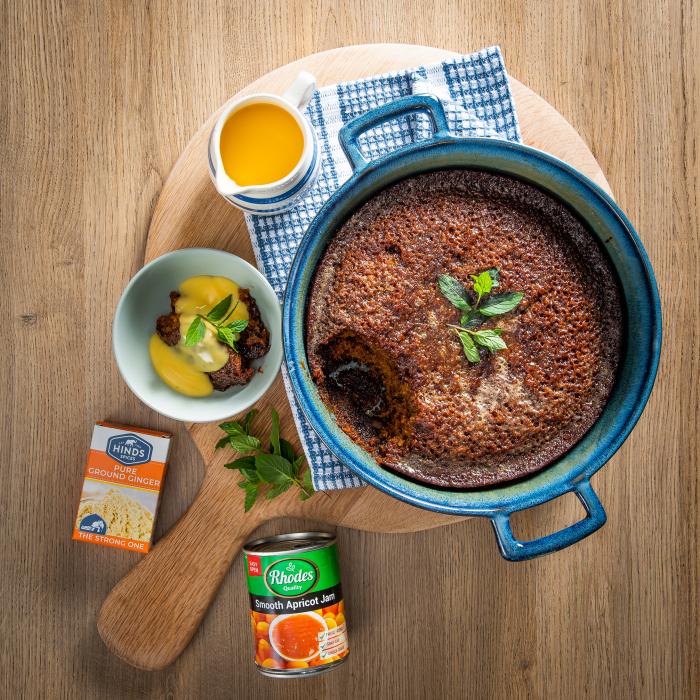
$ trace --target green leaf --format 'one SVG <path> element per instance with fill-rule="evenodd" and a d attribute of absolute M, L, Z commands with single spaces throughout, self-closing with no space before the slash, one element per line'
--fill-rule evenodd
<path fill-rule="evenodd" d="M 290 443 L 285 440 L 280 438 L 279 442 L 280 448 L 280 452 L 281 456 L 288 460 L 294 467 L 295 459 L 293 449 Z M 296 474 L 295 470 L 293 470 L 295 476 Z"/>
<path fill-rule="evenodd" d="M 235 450 L 242 453 L 246 453 L 255 450 L 261 450 L 261 444 L 260 440 L 252 436 L 243 434 L 230 437 L 230 446 Z"/>
<path fill-rule="evenodd" d="M 230 438 L 228 436 L 219 440 L 216 444 L 215 449 L 217 449 L 225 447 L 225 446 L 230 444 L 229 442 Z"/>
<path fill-rule="evenodd" d="M 255 460 L 256 468 L 261 480 L 266 483 L 275 484 L 280 484 L 291 479 L 292 469 L 290 462 L 279 455 L 271 455 L 263 453 L 256 455 Z"/>
<path fill-rule="evenodd" d="M 255 460 L 254 456 L 244 456 L 237 459 L 230 463 L 225 464 L 224 466 L 229 469 L 255 469 Z"/>
<path fill-rule="evenodd" d="M 500 286 L 499 281 L 500 271 L 500 267 L 495 267 L 487 270 L 487 271 L 491 278 L 492 285 L 492 289 L 496 288 Z"/>
<path fill-rule="evenodd" d="M 228 435 L 232 436 L 244 434 L 244 428 L 236 421 L 228 421 L 219 425 L 220 428 L 225 431 Z"/>
<path fill-rule="evenodd" d="M 191 324 L 187 332 L 185 344 L 188 347 L 192 346 L 200 342 L 203 338 L 206 331 L 206 327 L 201 316 L 198 315 Z"/>
<path fill-rule="evenodd" d="M 469 334 L 466 332 L 457 332 L 461 340 L 466 358 L 471 362 L 475 363 L 480 361 L 480 355 Z"/>
<path fill-rule="evenodd" d="M 293 481 L 289 480 L 277 486 L 269 491 L 266 497 L 266 500 L 270 500 L 280 495 L 289 489 L 293 485 Z"/>
<path fill-rule="evenodd" d="M 259 485 L 255 484 L 250 487 L 246 487 L 245 503 L 244 508 L 246 513 L 250 510 L 256 501 L 258 496 L 258 486 Z"/>
<path fill-rule="evenodd" d="M 227 345 L 236 351 L 234 344 L 235 341 L 233 333 L 229 329 L 225 327 L 218 328 L 218 335 L 217 333 L 218 340 Z"/>
<path fill-rule="evenodd" d="M 488 271 L 486 271 L 481 273 L 478 277 L 474 275 L 469 275 L 475 280 L 474 287 L 474 291 L 478 294 L 479 299 L 490 292 L 492 285 L 492 280 Z"/>
<path fill-rule="evenodd" d="M 494 354 L 496 350 L 507 349 L 507 346 L 505 342 L 500 336 L 502 329 L 496 329 L 494 330 L 477 331 L 472 333 L 472 337 L 475 343 L 487 348 Z"/>
<path fill-rule="evenodd" d="M 300 492 L 300 498 L 302 501 L 307 499 L 314 494 L 314 490 L 311 473 L 311 469 L 310 468 L 305 471 L 303 476 L 302 483 L 304 490 L 308 493 Z"/>
<path fill-rule="evenodd" d="M 523 298 L 525 294 L 518 292 L 506 292 L 508 293 L 497 294 L 492 296 L 485 300 L 483 304 L 478 311 L 485 316 L 493 316 L 503 314 L 515 308 Z"/>
<path fill-rule="evenodd" d="M 256 409 L 253 409 L 246 414 L 244 421 L 244 429 L 246 434 L 250 436 L 250 425 L 255 416 L 260 412 Z"/>
<path fill-rule="evenodd" d="M 212 322 L 216 323 L 223 319 L 227 312 L 231 303 L 232 299 L 232 295 L 230 295 L 217 304 L 206 316 Z"/>
<path fill-rule="evenodd" d="M 271 409 L 272 419 L 271 441 L 272 449 L 272 454 L 277 455 L 281 454 L 280 448 L 279 437 L 279 416 L 277 412 L 274 407 Z"/>
<path fill-rule="evenodd" d="M 471 298 L 468 292 L 459 281 L 445 274 L 438 275 L 438 283 L 443 294 L 453 305 L 462 310 L 467 311 L 471 309 Z"/>
<path fill-rule="evenodd" d="M 305 458 L 305 457 L 304 453 L 302 455 L 295 460 L 294 460 L 293 464 L 295 476 L 299 474 L 299 469 Z"/>
<path fill-rule="evenodd" d="M 251 482 L 256 483 L 260 481 L 260 480 L 255 467 L 255 458 L 252 456 L 246 456 L 238 459 L 233 462 L 223 465 L 228 469 L 238 469 L 244 477 Z"/>
<path fill-rule="evenodd" d="M 466 329 L 472 330 L 480 326 L 485 320 L 482 315 L 480 309 L 470 311 L 463 315 L 460 321 L 460 325 Z"/>
<path fill-rule="evenodd" d="M 245 481 L 240 481 L 236 483 L 236 486 L 240 488 L 247 489 L 249 484 L 251 483 L 251 482 L 244 480 Z"/>
<path fill-rule="evenodd" d="M 248 321 L 243 319 L 237 319 L 228 324 L 225 328 L 229 330 L 233 333 L 241 333 L 248 325 Z"/>
<path fill-rule="evenodd" d="M 231 309 L 225 318 L 221 321 L 219 325 L 224 325 L 236 309 L 240 302 L 241 301 L 237 301 L 236 303 Z"/>

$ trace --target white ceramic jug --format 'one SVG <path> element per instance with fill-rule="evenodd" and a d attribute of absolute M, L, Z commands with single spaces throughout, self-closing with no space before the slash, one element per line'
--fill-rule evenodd
<path fill-rule="evenodd" d="M 236 101 L 224 110 L 214 126 L 209 140 L 208 153 L 208 162 L 211 178 L 218 192 L 237 208 L 252 214 L 276 214 L 290 209 L 301 197 L 305 196 L 316 181 L 320 167 L 321 157 L 318 141 L 314 128 L 301 111 L 309 102 L 316 89 L 316 78 L 307 72 L 301 72 L 282 97 L 264 93 L 247 96 Z M 301 158 L 293 170 L 282 179 L 269 184 L 240 186 L 229 177 L 223 166 L 220 150 L 220 140 L 223 127 L 229 117 L 236 111 L 244 107 L 261 103 L 273 104 L 285 110 L 294 118 L 302 131 L 304 143 Z"/>

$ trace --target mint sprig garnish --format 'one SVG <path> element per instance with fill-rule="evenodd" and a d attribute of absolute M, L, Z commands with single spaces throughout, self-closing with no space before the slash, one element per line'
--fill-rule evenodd
<path fill-rule="evenodd" d="M 466 358 L 473 363 L 479 362 L 481 358 L 477 346 L 486 347 L 493 355 L 498 350 L 508 348 L 501 336 L 503 329 L 477 330 L 486 318 L 504 314 L 515 308 L 525 296 L 520 292 L 509 292 L 490 295 L 491 291 L 500 286 L 499 281 L 500 268 L 496 267 L 482 272 L 478 275 L 469 275 L 474 281 L 474 291 L 478 297 L 474 304 L 470 292 L 457 280 L 445 274 L 438 275 L 438 283 L 443 294 L 454 306 L 467 312 L 462 317 L 459 325 L 446 324 L 460 337 Z"/>
<path fill-rule="evenodd" d="M 257 451 L 257 455 L 247 455 L 225 465 L 226 468 L 239 470 L 244 479 L 236 484 L 245 490 L 245 513 L 250 510 L 258 498 L 261 484 L 270 484 L 274 486 L 266 495 L 267 500 L 277 497 L 293 486 L 300 488 L 300 500 L 306 500 L 315 494 L 309 467 L 299 478 L 299 470 L 305 458 L 303 454 L 296 459 L 290 443 L 279 437 L 279 416 L 276 410 L 271 408 L 272 428 L 270 438 L 270 453 L 264 451 L 260 440 L 250 434 L 250 425 L 258 410 L 252 410 L 246 414 L 243 426 L 236 421 L 228 421 L 220 425 L 227 435 L 216 443 L 216 449 L 228 446 L 242 454 Z"/>
<path fill-rule="evenodd" d="M 188 329 L 185 341 L 185 345 L 189 347 L 201 342 L 206 332 L 206 324 L 208 323 L 216 333 L 217 339 L 237 352 L 234 334 L 241 333 L 248 326 L 248 320 L 239 319 L 226 323 L 237 307 L 240 302 L 236 302 L 232 309 L 228 311 L 232 298 L 232 294 L 218 303 L 207 315 L 197 315 Z"/>

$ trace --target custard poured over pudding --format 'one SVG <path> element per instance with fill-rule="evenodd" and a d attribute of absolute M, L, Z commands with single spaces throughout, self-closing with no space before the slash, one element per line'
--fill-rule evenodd
<path fill-rule="evenodd" d="M 379 463 L 420 480 L 443 486 L 474 487 L 509 480 L 538 470 L 573 446 L 591 428 L 610 394 L 620 356 L 622 325 L 620 296 L 615 279 L 596 240 L 569 210 L 537 189 L 508 177 L 467 170 L 450 170 L 421 175 L 392 186 L 369 201 L 340 228 L 318 265 L 310 297 L 307 318 L 307 350 L 310 370 L 321 397 L 333 413 L 338 425 Z M 437 275 L 448 274 L 472 290 L 472 275 L 500 267 L 499 292 L 523 292 L 523 300 L 505 315 L 485 319 L 479 330 L 500 328 L 507 348 L 492 354 L 482 347 L 480 362 L 467 361 L 459 339 L 447 324 L 459 325 L 462 314 L 439 290 Z"/>

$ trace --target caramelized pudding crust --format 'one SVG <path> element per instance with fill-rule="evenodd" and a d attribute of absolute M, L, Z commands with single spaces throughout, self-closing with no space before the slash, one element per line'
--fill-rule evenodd
<path fill-rule="evenodd" d="M 575 444 L 594 423 L 609 396 L 620 355 L 622 324 L 620 297 L 612 272 L 594 238 L 566 208 L 537 189 L 510 178 L 476 171 L 452 170 L 421 175 L 392 186 L 369 201 L 339 229 L 317 268 L 307 311 L 307 350 L 310 370 L 321 397 L 333 413 L 339 426 L 380 463 L 420 480 L 443 486 L 476 487 L 509 480 L 538 470 Z M 458 339 L 446 324 L 459 324 L 462 313 L 448 302 L 438 289 L 437 276 L 445 272 L 472 290 L 470 276 L 496 266 L 501 268 L 499 292 L 520 291 L 525 295 L 520 305 L 505 315 L 486 319 L 481 329 L 501 328 L 508 348 L 492 355 L 482 347 L 480 363 L 468 363 Z"/>

